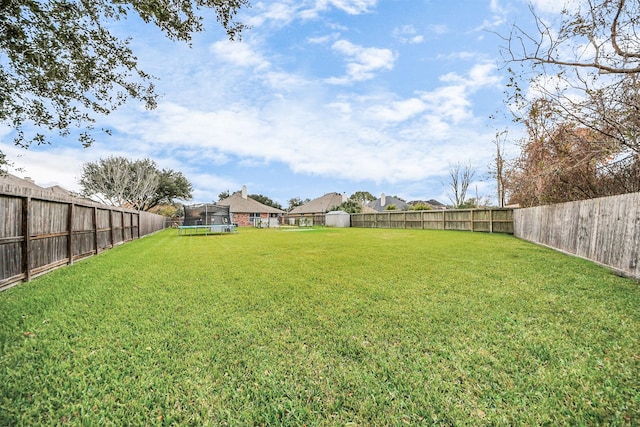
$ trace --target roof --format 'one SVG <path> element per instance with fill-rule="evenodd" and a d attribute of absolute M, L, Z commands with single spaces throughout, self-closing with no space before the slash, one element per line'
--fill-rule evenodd
<path fill-rule="evenodd" d="M 59 197 L 67 199 L 75 196 L 65 189 L 57 185 L 46 188 L 38 185 L 30 178 L 26 177 L 24 179 L 9 173 L 0 173 L 0 191 L 7 193 L 32 196 L 35 197 Z"/>
<path fill-rule="evenodd" d="M 23 188 L 28 188 L 38 190 L 44 190 L 44 187 L 39 187 L 41 186 L 36 185 L 32 179 L 28 178 L 23 179 L 9 173 L 0 173 L 0 179 L 3 183 L 12 185 L 17 186 Z"/>
<path fill-rule="evenodd" d="M 365 203 L 362 207 L 362 209 L 361 213 L 376 213 L 377 211 L 373 208 L 369 206 L 366 204 Z"/>
<path fill-rule="evenodd" d="M 398 210 L 405 210 L 409 208 L 409 205 L 405 202 L 395 197 L 389 196 L 384 196 L 368 203 L 367 206 L 374 209 L 378 212 L 382 212 L 386 210 L 389 205 L 395 205 Z M 383 197 L 385 199 L 383 205 L 382 201 Z"/>
<path fill-rule="evenodd" d="M 433 209 L 438 210 L 442 210 L 446 209 L 446 205 L 445 205 L 438 201 L 434 199 L 431 199 L 427 201 L 419 200 L 411 201 L 410 200 L 409 205 L 414 206 L 418 204 L 425 204 L 431 206 Z"/>
<path fill-rule="evenodd" d="M 244 198 L 241 192 L 238 192 L 225 199 L 221 200 L 215 204 L 225 206 L 229 206 L 231 213 L 274 213 L 279 214 L 284 213 L 284 211 L 261 203 L 249 197 Z"/>
<path fill-rule="evenodd" d="M 334 207 L 341 205 L 344 201 L 344 197 L 341 193 L 328 193 L 305 204 L 292 209 L 288 214 L 309 214 L 324 213 Z"/>

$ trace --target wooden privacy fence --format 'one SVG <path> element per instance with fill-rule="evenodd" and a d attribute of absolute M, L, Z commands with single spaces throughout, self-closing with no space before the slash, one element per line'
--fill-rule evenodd
<path fill-rule="evenodd" d="M 120 244 L 159 230 L 164 227 L 164 217 L 148 213 L 110 207 L 79 199 L 48 196 L 37 196 L 0 193 L 0 291 L 20 281 L 27 281 L 36 276 L 66 264 L 71 264 L 77 260 L 94 255 Z"/>
<path fill-rule="evenodd" d="M 413 211 L 389 211 L 373 213 L 363 213 L 351 214 L 351 226 L 361 228 L 395 228 L 418 229 L 454 230 L 482 232 L 513 233 L 513 209 L 506 208 L 490 209 L 448 210 Z"/>
<path fill-rule="evenodd" d="M 640 249 L 640 192 L 622 195 L 551 205 L 520 209 L 516 210 L 514 215 L 515 225 L 514 236 L 593 261 L 608 267 L 622 275 L 640 279 L 639 257 Z"/>

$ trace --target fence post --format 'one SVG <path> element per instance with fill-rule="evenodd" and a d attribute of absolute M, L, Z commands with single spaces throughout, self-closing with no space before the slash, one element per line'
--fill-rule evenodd
<path fill-rule="evenodd" d="M 490 228 L 489 232 L 492 233 L 493 233 L 493 209 L 489 209 L 489 228 Z"/>
<path fill-rule="evenodd" d="M 93 220 L 94 238 L 94 242 L 95 252 L 96 256 L 99 252 L 99 248 L 98 225 L 98 208 L 94 206 L 93 211 Z"/>
<path fill-rule="evenodd" d="M 115 245 L 115 233 L 113 216 L 116 212 L 113 210 L 109 210 L 109 223 L 111 238 L 111 247 L 113 248 Z"/>
<path fill-rule="evenodd" d="M 475 231 L 475 225 L 474 210 L 473 208 L 470 212 L 470 216 L 471 228 L 470 226 L 471 232 L 473 232 Z"/>
<path fill-rule="evenodd" d="M 31 253 L 31 231 L 29 213 L 30 213 L 31 197 L 24 197 L 22 205 L 22 219 L 23 241 L 23 255 L 22 259 L 23 263 L 23 268 L 25 275 L 25 281 L 28 282 L 31 280 L 30 257 Z"/>
<path fill-rule="evenodd" d="M 73 264 L 73 223 L 74 207 L 75 205 L 72 201 L 69 205 L 68 217 L 67 221 L 68 231 L 68 237 L 67 248 L 69 260 L 68 263 L 69 265 Z"/>

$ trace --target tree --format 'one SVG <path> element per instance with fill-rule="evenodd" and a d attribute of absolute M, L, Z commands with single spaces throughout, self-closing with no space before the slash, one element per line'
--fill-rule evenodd
<path fill-rule="evenodd" d="M 512 74 L 507 97 L 516 121 L 523 123 L 531 130 L 527 122 L 537 114 L 541 104 L 553 123 L 546 126 L 547 140 L 555 133 L 562 134 L 568 129 L 582 129 L 582 133 L 588 134 L 590 150 L 594 148 L 593 144 L 603 144 L 602 151 L 608 153 L 609 161 L 601 163 L 601 169 L 609 170 L 608 176 L 629 191 L 637 187 L 637 173 L 640 150 L 640 39 L 638 35 L 640 24 L 640 2 L 624 0 L 586 0 L 564 8 L 556 20 L 548 20 L 531 7 L 535 29 L 531 31 L 515 25 L 507 36 L 503 37 L 506 42 L 502 52 Z"/>
<path fill-rule="evenodd" d="M 229 190 L 227 190 L 220 193 L 219 193 L 218 197 L 218 201 L 221 201 L 229 197 L 230 197 L 231 194 Z"/>
<path fill-rule="evenodd" d="M 496 132 L 495 138 L 493 142 L 496 148 L 496 156 L 494 160 L 494 164 L 489 171 L 489 175 L 494 177 L 496 181 L 497 195 L 497 203 L 500 208 L 505 206 L 506 197 L 505 176 L 505 170 L 504 147 L 506 139 L 507 131 Z"/>
<path fill-rule="evenodd" d="M 131 161 L 123 157 L 110 157 L 99 161 L 85 163 L 80 181 L 82 188 L 82 194 L 88 197 L 93 197 L 106 204 L 131 208 L 139 210 L 147 210 L 161 203 L 172 203 L 175 198 L 187 199 L 191 198 L 191 185 L 181 173 L 166 169 L 159 171 L 155 163 L 148 159 Z"/>
<path fill-rule="evenodd" d="M 563 69 L 591 69 L 607 74 L 631 75 L 640 73 L 640 39 L 638 35 L 640 4 L 637 0 L 588 0 L 575 3 L 572 8 L 564 7 L 560 13 L 560 19 L 550 23 L 538 14 L 531 5 L 530 10 L 535 23 L 535 31 L 531 32 L 517 25 L 513 25 L 510 34 L 503 38 L 507 43 L 502 50 L 508 62 L 523 62 L 538 66 L 557 66 Z"/>
<path fill-rule="evenodd" d="M 248 0 L 169 0 L 158 2 L 153 0 L 129 1 L 98 0 L 88 1 L 60 0 L 10 0 L 3 2 L 0 18 L 0 121 L 16 130 L 15 144 L 27 148 L 33 143 L 40 144 L 49 142 L 51 133 L 67 137 L 73 128 L 83 128 L 77 139 L 86 147 L 93 142 L 95 115 L 108 114 L 130 99 L 141 101 L 148 108 L 155 108 L 157 100 L 151 76 L 139 68 L 128 39 L 122 40 L 114 36 L 108 29 L 114 23 L 136 14 L 146 23 L 154 23 L 169 39 L 189 42 L 192 34 L 203 30 L 203 9 L 213 9 L 220 24 L 225 28 L 230 39 L 238 38 L 246 27 L 234 19 L 240 8 L 249 6 Z M 31 133 L 32 126 L 39 130 Z"/>
<path fill-rule="evenodd" d="M 338 206 L 331 207 L 328 211 L 335 211 L 340 210 L 349 213 L 358 213 L 362 212 L 362 208 L 363 204 L 356 199 L 349 198 Z"/>
<path fill-rule="evenodd" d="M 307 198 L 308 199 L 303 200 L 299 197 L 294 197 L 288 201 L 288 206 L 287 211 L 290 211 L 299 206 L 301 206 L 309 202 L 311 200 Z"/>
<path fill-rule="evenodd" d="M 371 192 L 365 191 L 357 191 L 351 195 L 349 199 L 354 201 L 363 205 L 371 201 L 377 200 L 375 199 L 377 198 L 370 193 Z"/>
<path fill-rule="evenodd" d="M 340 210 L 344 211 L 348 213 L 358 213 L 362 212 L 364 206 L 367 202 L 375 200 L 377 198 L 370 193 L 366 191 L 356 191 L 344 202 L 337 206 L 332 207 L 329 211 L 336 210 Z"/>
<path fill-rule="evenodd" d="M 420 202 L 414 204 L 409 207 L 409 210 L 415 211 L 424 210 L 433 210 L 433 207 L 426 203 Z"/>
<path fill-rule="evenodd" d="M 268 206 L 274 207 L 274 208 L 282 210 L 282 206 L 268 197 L 260 194 L 251 194 L 253 195 L 248 195 L 248 197 L 261 203 Z"/>
<path fill-rule="evenodd" d="M 469 165 L 462 166 L 459 162 L 450 166 L 449 175 L 450 180 L 448 184 L 449 186 L 448 196 L 453 204 L 454 208 L 458 208 L 464 205 L 468 188 L 472 181 L 475 175 L 475 169 Z"/>
<path fill-rule="evenodd" d="M 146 206 L 145 210 L 148 210 L 156 206 L 163 204 L 171 205 L 175 199 L 185 200 L 189 200 L 193 197 L 192 194 L 193 188 L 191 184 L 182 173 L 168 169 L 162 169 L 158 174 L 158 185 L 154 195 Z"/>
<path fill-rule="evenodd" d="M 594 130 L 558 120 L 550 102 L 538 99 L 530 110 L 525 122 L 528 134 L 521 147 L 521 153 L 505 171 L 505 188 L 509 190 L 510 202 L 526 206 L 563 202 L 618 194 L 638 190 L 640 186 L 639 162 L 632 159 L 634 164 L 621 164 L 618 158 L 618 142 L 612 138 L 606 138 Z"/>

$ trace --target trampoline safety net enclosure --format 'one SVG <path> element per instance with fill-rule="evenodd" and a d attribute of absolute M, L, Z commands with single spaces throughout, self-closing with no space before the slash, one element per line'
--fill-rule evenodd
<path fill-rule="evenodd" d="M 179 227 L 179 234 L 201 234 L 233 232 L 236 231 L 237 227 L 233 222 L 229 206 L 221 206 L 210 204 L 200 204 L 196 205 L 184 206 L 184 218 L 183 225 Z"/>

